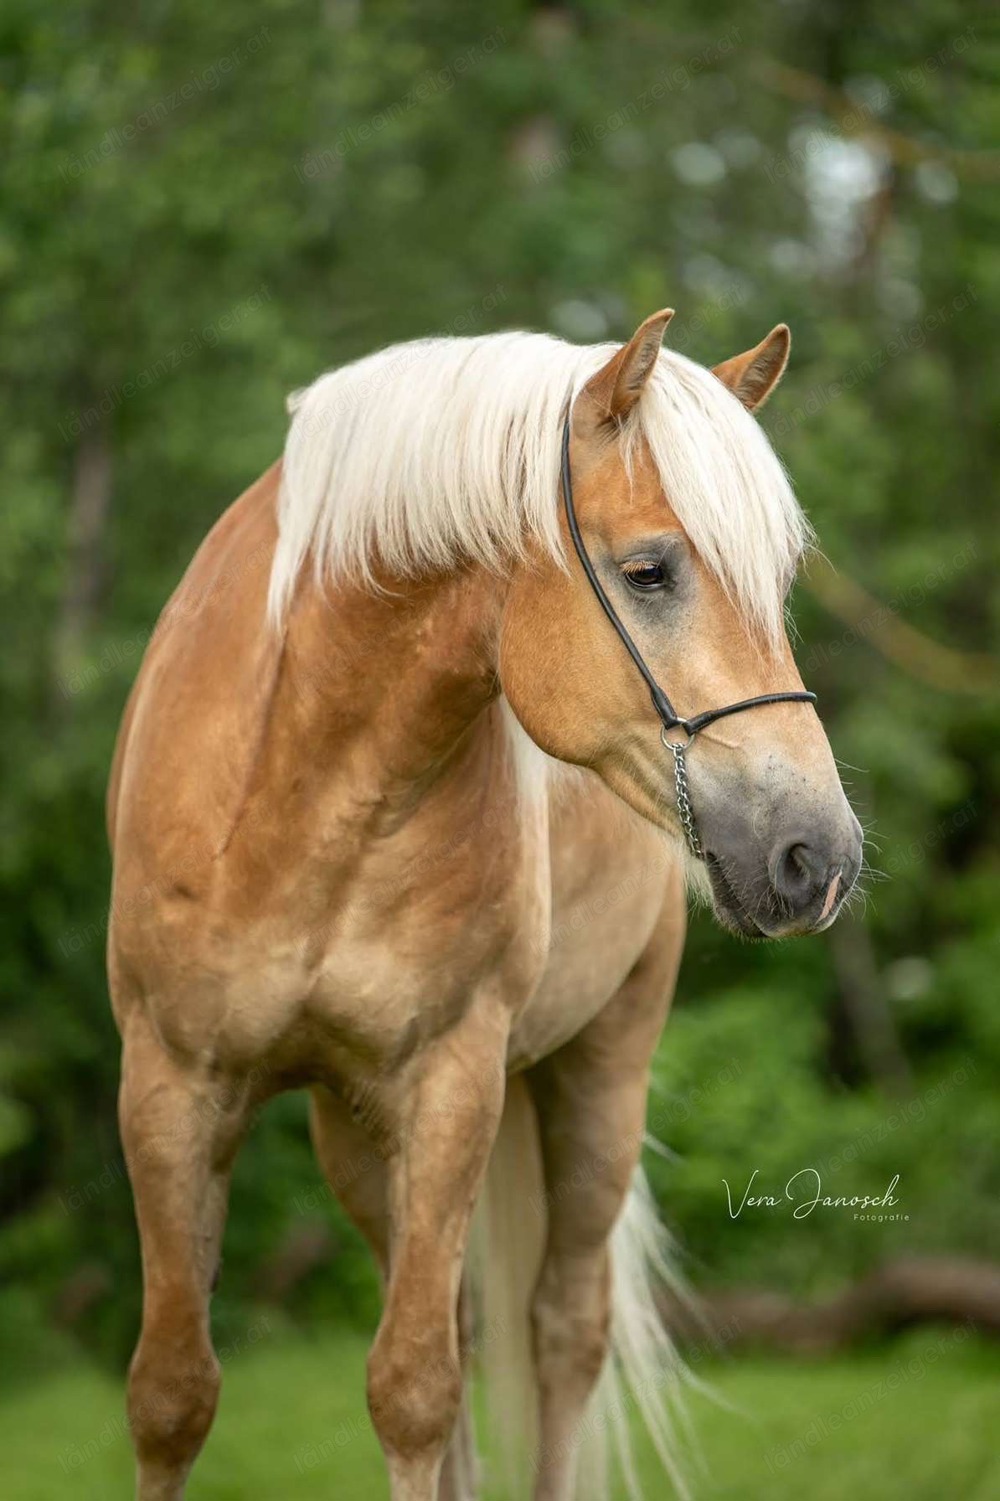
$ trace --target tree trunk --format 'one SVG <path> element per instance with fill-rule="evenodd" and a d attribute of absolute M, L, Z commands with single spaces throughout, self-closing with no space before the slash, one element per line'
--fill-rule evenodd
<path fill-rule="evenodd" d="M 68 559 L 63 593 L 55 625 L 53 660 L 57 696 L 63 700 L 69 697 L 71 680 L 81 661 L 87 636 L 94 622 L 104 577 L 106 532 L 112 492 L 112 452 L 106 424 L 99 424 L 82 433 L 75 451 L 68 523 Z"/>
<path fill-rule="evenodd" d="M 901 1097 L 913 1093 L 914 1081 L 881 978 L 869 932 L 860 920 L 847 915 L 829 930 L 828 936 L 841 1002 L 864 1067 L 873 1081 L 889 1094 Z"/>
<path fill-rule="evenodd" d="M 797 1354 L 825 1354 L 874 1337 L 886 1336 L 920 1322 L 934 1322 L 971 1327 L 1000 1337 L 1000 1266 L 964 1257 L 906 1257 L 887 1263 L 854 1286 L 821 1303 L 805 1305 L 772 1290 L 749 1288 L 696 1293 L 693 1311 L 680 1302 L 665 1309 L 666 1322 L 681 1343 L 707 1354 L 718 1348 L 739 1345 L 764 1347 Z"/>

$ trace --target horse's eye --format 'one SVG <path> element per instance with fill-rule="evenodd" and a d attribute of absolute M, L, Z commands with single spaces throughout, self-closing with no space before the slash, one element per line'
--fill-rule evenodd
<path fill-rule="evenodd" d="M 663 588 L 668 582 L 668 576 L 662 564 L 651 560 L 639 559 L 626 563 L 623 568 L 625 576 L 630 585 L 640 591 L 647 592 Z"/>

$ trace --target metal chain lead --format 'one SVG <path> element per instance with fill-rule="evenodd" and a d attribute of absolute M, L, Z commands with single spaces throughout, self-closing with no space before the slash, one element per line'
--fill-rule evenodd
<path fill-rule="evenodd" d="M 695 823 L 689 794 L 685 761 L 685 753 L 691 742 L 681 743 L 668 739 L 664 729 L 661 733 L 661 741 L 673 754 L 674 762 L 676 799 L 679 817 L 691 852 L 696 859 L 704 859 L 703 852 Z"/>

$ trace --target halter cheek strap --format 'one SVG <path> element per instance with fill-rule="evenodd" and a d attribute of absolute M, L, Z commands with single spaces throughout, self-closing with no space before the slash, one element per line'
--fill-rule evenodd
<path fill-rule="evenodd" d="M 673 755 L 677 809 L 690 851 L 698 859 L 704 858 L 691 803 L 686 772 L 685 755 L 696 734 L 708 725 L 720 719 L 758 706 L 791 701 L 815 703 L 817 696 L 813 692 L 800 691 L 765 694 L 685 718 L 677 714 L 670 700 L 656 680 L 602 585 L 583 541 L 573 501 L 570 455 L 570 415 L 567 414 L 562 434 L 561 465 L 562 488 L 569 532 L 578 558 L 594 593 L 648 688 L 654 708 L 661 721 L 661 741 Z M 669 738 L 668 730 L 681 729 L 687 737 L 683 742 Z"/>

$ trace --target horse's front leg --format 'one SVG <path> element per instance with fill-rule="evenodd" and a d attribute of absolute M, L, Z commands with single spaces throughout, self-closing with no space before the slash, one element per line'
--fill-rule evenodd
<path fill-rule="evenodd" d="M 535 1501 L 569 1501 L 575 1494 L 584 1415 L 608 1351 L 611 1317 L 610 1238 L 639 1159 L 645 1120 L 649 1062 L 665 1019 L 683 943 L 683 908 L 669 899 L 658 928 L 646 951 L 607 1006 L 577 1036 L 526 1074 L 536 1107 L 549 1208 L 546 1249 L 533 1300 L 532 1318 L 539 1403 L 539 1433 Z M 596 1476 L 595 1494 L 605 1495 Z"/>
<path fill-rule="evenodd" d="M 212 1423 L 219 1391 L 220 1367 L 212 1346 L 209 1319 L 210 1292 L 218 1270 L 232 1159 L 245 1131 L 250 1102 L 249 1085 L 215 1076 L 210 1069 L 183 1065 L 165 1051 L 150 1023 L 137 1014 L 125 1029 L 119 1111 L 123 1144 L 134 1195 L 141 1240 L 144 1291 L 141 1335 L 129 1371 L 128 1398 L 129 1425 L 137 1456 L 137 1495 L 140 1501 L 181 1501 L 188 1473 Z"/>
<path fill-rule="evenodd" d="M 471 1216 L 502 1111 L 509 1012 L 497 999 L 478 997 L 458 1025 L 434 1042 L 414 1063 L 405 1096 L 399 1103 L 395 1147 L 389 1162 L 391 1241 L 390 1269 L 383 1315 L 368 1363 L 368 1400 L 373 1422 L 387 1459 L 393 1501 L 434 1501 L 442 1463 L 461 1403 L 462 1384 L 457 1313 L 459 1287 Z"/>

